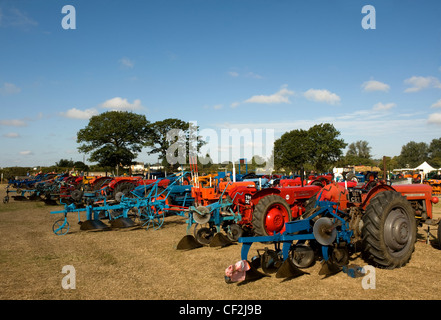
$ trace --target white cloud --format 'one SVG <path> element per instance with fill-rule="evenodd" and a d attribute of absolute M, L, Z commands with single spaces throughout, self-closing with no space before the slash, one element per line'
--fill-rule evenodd
<path fill-rule="evenodd" d="M 235 102 L 231 103 L 230 107 L 233 108 L 235 108 L 239 106 L 241 104 L 238 102 Z"/>
<path fill-rule="evenodd" d="M 284 133 L 296 129 L 300 129 L 307 130 L 316 124 L 331 123 L 335 128 L 341 132 L 341 137 L 347 142 L 359 140 L 367 140 L 372 147 L 372 154 L 379 158 L 385 155 L 392 156 L 400 154 L 401 146 L 411 140 L 418 141 L 424 141 L 433 136 L 434 128 L 441 126 L 441 113 L 433 116 L 430 120 L 433 124 L 428 123 L 428 118 L 425 112 L 415 112 L 411 114 L 396 113 L 391 117 L 385 117 L 383 111 L 377 111 L 370 109 L 358 110 L 347 113 L 336 114 L 334 111 L 332 115 L 326 116 L 317 115 L 310 118 L 296 117 L 291 120 L 287 117 L 277 120 L 264 119 L 260 122 L 219 123 L 215 125 L 220 129 L 226 128 L 227 129 L 236 128 L 240 130 L 274 130 L 276 140 Z"/>
<path fill-rule="evenodd" d="M 257 79 L 262 79 L 264 78 L 260 75 L 253 72 L 248 72 L 245 76 L 245 77 Z"/>
<path fill-rule="evenodd" d="M 333 105 L 340 102 L 340 97 L 334 93 L 332 93 L 329 91 L 325 89 L 319 90 L 321 89 L 308 89 L 304 94 L 305 98 L 312 101 L 320 102 L 324 102 Z"/>
<path fill-rule="evenodd" d="M 0 94 L 5 95 L 9 95 L 16 94 L 20 92 L 21 92 L 21 88 L 17 87 L 15 84 L 11 83 L 4 83 L 2 87 L 0 87 Z"/>
<path fill-rule="evenodd" d="M 133 60 L 132 60 L 128 58 L 123 58 L 119 60 L 119 61 L 121 65 L 122 66 L 128 68 L 132 68 L 134 67 L 134 63 Z"/>
<path fill-rule="evenodd" d="M 431 105 L 431 108 L 441 108 L 441 99 L 438 100 L 438 101 Z"/>
<path fill-rule="evenodd" d="M 264 104 L 283 103 L 291 103 L 289 99 L 289 96 L 294 94 L 294 92 L 290 90 L 288 90 L 286 85 L 284 85 L 279 91 L 271 95 L 256 95 L 244 101 L 246 103 L 257 103 Z"/>
<path fill-rule="evenodd" d="M 129 103 L 127 99 L 124 99 L 120 97 L 116 97 L 111 99 L 110 99 L 101 104 L 100 107 L 106 109 L 114 111 L 127 111 L 143 109 L 144 108 L 141 103 L 141 100 L 137 99 L 132 103 Z"/>
<path fill-rule="evenodd" d="M 441 113 L 432 113 L 434 114 L 430 114 L 428 119 L 428 123 L 437 124 L 441 124 Z"/>
<path fill-rule="evenodd" d="M 29 155 L 33 155 L 33 152 L 28 150 L 24 151 L 20 151 L 19 154 L 21 155 L 25 155 L 25 156 Z"/>
<path fill-rule="evenodd" d="M 60 113 L 61 116 L 68 118 L 75 119 L 79 119 L 86 120 L 91 118 L 92 116 L 97 115 L 98 115 L 98 111 L 97 110 L 93 108 L 84 110 L 85 111 L 74 108 L 72 108 L 65 112 Z"/>
<path fill-rule="evenodd" d="M 241 76 L 247 78 L 259 79 L 263 79 L 263 76 L 260 75 L 256 73 L 252 72 L 240 73 L 236 71 L 229 71 L 228 74 L 232 77 L 237 77 Z"/>
<path fill-rule="evenodd" d="M 14 120 L 0 120 L 0 125 L 7 126 L 22 127 L 27 126 L 26 122 L 22 120 L 16 119 L 12 119 Z"/>
<path fill-rule="evenodd" d="M 142 109 L 141 100 L 137 99 L 133 103 L 129 103 L 127 99 L 123 99 L 119 97 L 114 98 L 110 99 L 99 105 L 100 108 L 107 109 L 110 111 L 130 111 Z M 99 114 L 98 108 L 92 108 L 84 110 L 80 110 L 76 108 L 72 108 L 65 112 L 61 112 L 60 115 L 67 118 L 73 119 L 77 119 L 86 120 L 91 118 L 91 117 Z"/>
<path fill-rule="evenodd" d="M 3 27 L 18 27 L 26 29 L 27 28 L 31 26 L 37 26 L 38 22 L 29 17 L 28 16 L 27 14 L 15 8 L 10 8 L 7 14 L 3 14 L 0 10 L 0 26 Z"/>
<path fill-rule="evenodd" d="M 205 104 L 203 107 L 203 108 L 208 110 L 212 109 L 219 110 L 223 108 L 223 104 L 219 104 L 211 106 L 212 105 Z"/>
<path fill-rule="evenodd" d="M 362 86 L 363 90 L 367 92 L 380 91 L 388 92 L 390 88 L 390 86 L 386 84 L 379 81 L 374 80 L 370 80 L 363 83 Z"/>
<path fill-rule="evenodd" d="M 283 133 L 296 129 L 300 129 L 307 130 L 314 125 L 324 123 L 332 123 L 337 130 L 341 131 L 342 137 L 346 140 L 351 137 L 363 137 L 370 141 L 376 139 L 379 141 L 384 141 L 385 131 L 388 135 L 388 139 L 415 139 L 423 134 L 430 134 L 434 130 L 426 127 L 427 119 L 418 117 L 420 114 L 413 114 L 404 116 L 398 115 L 392 118 L 389 117 L 385 118 L 383 114 L 369 110 L 359 110 L 354 112 L 340 115 L 325 117 L 319 117 L 312 119 L 283 120 L 279 122 L 269 122 L 237 123 L 231 124 L 227 123 L 217 124 L 218 128 L 236 128 L 240 130 L 254 130 L 259 129 L 264 130 L 273 129 L 276 134 L 276 138 L 280 137 Z M 441 124 L 441 113 L 431 119 L 431 122 Z M 395 151 L 399 154 L 400 150 Z"/>
<path fill-rule="evenodd" d="M 14 132 L 10 132 L 10 133 L 3 134 L 3 137 L 10 138 L 19 138 L 20 136 L 19 134 Z"/>
<path fill-rule="evenodd" d="M 403 81 L 407 84 L 412 86 L 411 87 L 404 90 L 404 92 L 417 92 L 424 89 L 431 88 L 441 88 L 441 83 L 437 78 L 429 76 L 428 77 L 416 76 L 412 76 L 412 77 L 405 80 Z"/>
<path fill-rule="evenodd" d="M 384 110 L 388 110 L 396 106 L 396 104 L 394 103 L 389 103 L 383 104 L 381 101 L 373 106 L 373 110 L 379 111 Z"/>

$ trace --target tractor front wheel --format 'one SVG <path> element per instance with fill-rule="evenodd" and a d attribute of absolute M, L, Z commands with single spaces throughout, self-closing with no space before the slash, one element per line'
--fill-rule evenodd
<path fill-rule="evenodd" d="M 397 192 L 393 191 L 383 191 L 376 195 L 370 202 L 363 217 L 362 238 L 362 243 L 363 253 L 367 261 L 371 262 L 376 266 L 388 269 L 392 269 L 401 267 L 408 263 L 415 248 L 416 236 L 417 229 L 414 211 L 411 205 L 404 196 Z"/>

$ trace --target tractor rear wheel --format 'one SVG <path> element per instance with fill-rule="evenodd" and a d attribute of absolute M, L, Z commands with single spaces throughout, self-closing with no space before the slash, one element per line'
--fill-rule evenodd
<path fill-rule="evenodd" d="M 417 227 L 413 208 L 406 198 L 399 193 L 394 191 L 383 191 L 376 195 L 370 202 L 363 217 L 362 238 L 362 251 L 367 261 L 371 262 L 376 266 L 388 269 L 392 269 L 401 267 L 408 263 L 415 248 Z"/>
<path fill-rule="evenodd" d="M 126 197 L 132 198 L 134 197 L 132 193 L 130 192 L 133 191 L 136 187 L 137 186 L 133 183 L 129 182 L 125 181 L 127 182 L 123 182 L 117 185 L 114 190 L 114 196 L 115 200 L 120 201 L 123 195 Z"/>
<path fill-rule="evenodd" d="M 272 194 L 264 197 L 259 201 L 254 210 L 252 220 L 253 230 L 256 236 L 264 236 L 273 235 L 276 233 L 282 233 L 285 229 L 285 223 L 292 220 L 292 216 L 290 207 L 285 199 L 277 195 Z"/>

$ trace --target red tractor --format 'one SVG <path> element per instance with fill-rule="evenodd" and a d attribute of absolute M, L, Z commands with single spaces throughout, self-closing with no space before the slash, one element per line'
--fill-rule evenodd
<path fill-rule="evenodd" d="M 279 233 L 284 231 L 285 223 L 298 218 L 305 212 L 305 203 L 319 191 L 320 187 L 313 185 L 301 187 L 273 187 L 260 189 L 254 181 L 241 181 L 239 182 L 222 182 L 216 187 L 192 187 L 192 196 L 197 212 L 193 212 L 193 219 L 188 219 L 191 226 L 195 221 L 195 236 L 197 227 L 210 221 L 210 226 L 204 229 L 211 231 L 204 238 L 212 238 L 221 226 L 230 241 L 237 241 L 243 234 L 264 235 Z M 220 212 L 220 216 L 226 217 L 234 215 L 234 219 L 221 219 L 215 218 L 211 220 L 205 213 L 214 212 L 211 208 L 220 203 L 226 204 Z M 182 247 L 182 249 L 191 249 L 194 242 L 191 240 L 191 245 Z"/>
<path fill-rule="evenodd" d="M 227 283 L 247 280 L 252 281 L 275 272 L 277 278 L 292 278 L 305 273 L 298 269 L 311 267 L 317 259 L 322 260 L 322 267 L 319 274 L 331 275 L 349 268 L 350 256 L 351 252 L 361 252 L 361 257 L 372 266 L 388 269 L 401 268 L 409 262 L 414 251 L 417 238 L 417 227 L 422 224 L 439 225 L 440 219 L 434 220 L 432 214 L 432 205 L 438 203 L 438 198 L 431 195 L 431 187 L 423 184 L 398 185 L 392 186 L 381 182 L 369 190 L 358 188 L 349 188 L 334 182 L 324 187 L 306 203 L 306 212 L 298 219 L 285 224 L 285 231 L 272 235 L 243 237 L 238 240 L 242 245 L 240 264 L 244 264 L 246 270 L 235 270 L 233 266 L 228 267 L 225 274 Z M 247 257 L 250 247 L 255 242 L 274 243 L 274 251 L 266 248 L 263 254 L 259 252 L 250 262 Z M 238 279 L 234 278 L 236 271 L 247 271 Z M 438 243 L 441 235 L 438 227 Z M 261 266 L 263 273 L 257 270 Z"/>
<path fill-rule="evenodd" d="M 369 190 L 358 188 L 345 188 L 338 184 L 333 183 L 323 188 L 321 192 L 315 196 L 313 200 L 326 201 L 338 203 L 338 209 L 346 214 L 346 219 L 350 224 L 353 234 L 352 242 L 360 242 L 365 259 L 378 266 L 391 269 L 403 266 L 410 260 L 416 240 L 417 228 L 423 224 L 432 225 L 439 225 L 440 219 L 434 221 L 432 213 L 432 205 L 438 203 L 438 197 L 432 197 L 432 191 L 429 185 L 419 184 L 397 185 L 392 186 L 381 182 Z M 306 218 L 315 212 L 313 205 L 316 201 L 311 201 L 307 213 L 303 216 Z"/>
<path fill-rule="evenodd" d="M 332 182 L 333 178 L 333 176 L 329 174 L 325 175 L 321 175 L 317 176 L 315 175 L 311 175 L 307 177 L 307 181 L 302 182 L 302 178 L 301 177 L 297 177 L 292 179 L 279 179 L 277 185 L 282 187 L 289 186 L 296 186 L 311 185 L 315 185 L 321 187 L 323 187 L 328 184 Z"/>
<path fill-rule="evenodd" d="M 233 201 L 234 207 L 232 211 L 240 213 L 241 219 L 238 223 L 242 230 L 258 236 L 265 236 L 283 232 L 285 223 L 299 218 L 306 210 L 308 205 L 313 197 L 322 189 L 322 185 L 312 184 L 301 186 L 301 181 L 300 184 L 289 185 L 283 183 L 275 187 L 266 188 L 259 191 L 255 186 L 237 186 L 229 190 L 228 195 Z M 344 188 L 346 186 L 353 187 L 357 184 L 353 182 L 339 182 L 338 184 Z M 332 182 L 326 182 L 327 185 Z"/>
<path fill-rule="evenodd" d="M 285 223 L 299 218 L 306 210 L 308 204 L 315 195 L 321 190 L 321 186 L 313 185 L 297 186 L 279 186 L 260 189 L 255 182 L 249 181 L 243 181 L 239 182 L 221 182 L 217 187 L 192 187 L 192 195 L 196 207 L 200 208 L 209 206 L 214 203 L 221 201 L 228 201 L 232 203 L 229 211 L 241 216 L 237 219 L 234 219 L 223 222 L 222 227 L 226 232 L 229 239 L 235 241 L 244 234 L 249 234 L 257 236 L 273 235 L 277 233 L 282 233 L 285 229 Z M 230 215 L 231 213 L 224 211 L 220 213 Z M 343 187 L 346 183 L 340 183 Z"/>
<path fill-rule="evenodd" d="M 315 194 L 320 190 L 320 186 L 310 185 L 302 186 L 272 187 L 259 190 L 255 187 L 250 187 L 238 186 L 229 190 L 229 196 L 233 201 L 233 211 L 240 213 L 241 219 L 238 223 L 242 230 L 255 235 L 270 235 L 284 231 L 284 224 L 289 221 L 299 218 L 305 211 L 305 203 Z"/>

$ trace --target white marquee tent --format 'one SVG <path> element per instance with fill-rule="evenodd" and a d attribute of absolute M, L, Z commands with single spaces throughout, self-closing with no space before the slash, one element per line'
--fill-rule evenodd
<path fill-rule="evenodd" d="M 425 161 L 417 167 L 413 169 L 416 170 L 420 171 L 422 170 L 425 175 L 430 172 L 436 170 L 440 170 L 435 168 L 434 168 Z"/>

